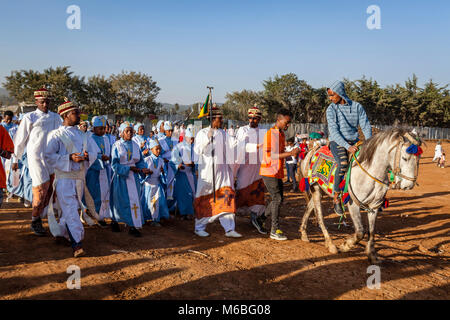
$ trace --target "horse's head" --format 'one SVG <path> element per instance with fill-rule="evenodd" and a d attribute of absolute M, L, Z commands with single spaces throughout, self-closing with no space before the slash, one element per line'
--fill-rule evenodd
<path fill-rule="evenodd" d="M 410 190 L 415 186 L 418 174 L 419 160 L 422 152 L 420 139 L 413 133 L 407 132 L 399 138 L 394 146 L 394 156 L 391 160 L 391 168 L 393 169 L 394 179 L 394 189 Z"/>

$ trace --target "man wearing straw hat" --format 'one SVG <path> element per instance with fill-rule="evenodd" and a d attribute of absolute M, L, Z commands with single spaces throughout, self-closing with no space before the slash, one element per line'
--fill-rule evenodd
<path fill-rule="evenodd" d="M 19 126 L 14 139 L 14 159 L 16 160 L 13 164 L 12 169 L 17 171 L 18 167 L 17 159 L 21 159 L 26 149 L 29 171 L 32 181 L 32 192 L 33 196 L 32 203 L 32 219 L 31 228 L 34 233 L 39 236 L 44 236 L 46 233 L 42 225 L 41 217 L 45 217 L 46 213 L 45 209 L 49 202 L 52 191 L 53 178 L 54 176 L 53 171 L 44 160 L 44 154 L 47 140 L 47 136 L 49 132 L 60 127 L 62 123 L 61 117 L 57 114 L 49 110 L 50 100 L 48 89 L 42 88 L 34 92 L 35 103 L 38 107 L 35 111 L 25 114 Z"/>
<path fill-rule="evenodd" d="M 263 180 L 259 173 L 261 162 L 261 150 L 264 140 L 264 133 L 259 128 L 259 123 L 262 117 L 261 111 L 256 105 L 248 110 L 248 114 L 249 124 L 240 128 L 236 133 L 238 161 L 238 167 L 236 175 L 237 179 L 236 186 L 236 204 L 237 210 L 247 208 L 251 213 L 251 224 L 262 234 L 267 234 L 267 231 L 262 227 L 263 222 L 261 218 L 265 211 L 265 188 Z"/>
<path fill-rule="evenodd" d="M 66 98 L 64 103 L 58 107 L 58 113 L 63 119 L 63 125 L 49 134 L 47 145 L 45 152 L 45 161 L 55 170 L 55 185 L 56 201 L 51 201 L 49 212 L 49 223 L 51 232 L 55 236 L 63 236 L 71 242 L 74 257 L 84 254 L 81 242 L 84 237 L 84 229 L 79 214 L 79 210 L 85 211 L 86 207 L 83 205 L 82 200 L 86 185 L 85 176 L 86 170 L 93 162 L 97 160 L 97 149 L 89 137 L 76 127 L 80 122 L 80 111 L 77 105 Z M 61 210 L 61 214 L 59 218 L 59 222 L 52 220 L 54 217 L 53 205 Z"/>

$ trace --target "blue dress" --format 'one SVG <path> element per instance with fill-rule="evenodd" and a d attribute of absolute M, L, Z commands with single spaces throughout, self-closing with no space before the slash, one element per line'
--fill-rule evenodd
<path fill-rule="evenodd" d="M 173 150 L 172 155 L 171 162 L 175 168 L 178 168 L 180 164 L 184 164 L 184 169 L 177 169 L 175 177 L 174 198 L 179 211 L 182 216 L 195 214 L 193 204 L 195 196 L 196 182 L 195 167 L 193 168 L 185 165 L 194 162 L 193 153 L 193 145 L 183 141 L 183 142 L 176 145 Z"/>
<path fill-rule="evenodd" d="M 95 143 L 98 148 L 97 158 L 91 165 L 87 171 L 86 176 L 86 185 L 93 200 L 95 205 L 95 209 L 101 220 L 111 217 L 111 212 L 109 204 L 110 192 L 110 183 L 111 179 L 110 174 L 111 170 L 109 161 L 105 162 L 101 159 L 103 155 L 110 156 L 110 149 L 108 137 L 92 134 L 91 138 Z M 85 199 L 83 196 L 83 200 L 85 203 Z"/>
<path fill-rule="evenodd" d="M 151 220 L 155 222 L 159 222 L 161 218 L 169 219 L 169 212 L 163 186 L 161 182 L 161 178 L 164 174 L 161 173 L 161 168 L 164 168 L 164 161 L 160 157 L 156 157 L 152 152 L 149 157 L 145 158 L 146 167 L 150 169 L 153 173 L 145 178 L 144 183 L 144 195 L 142 199 L 142 205 L 144 209 L 144 216 L 145 220 Z"/>
<path fill-rule="evenodd" d="M 112 166 L 113 174 L 110 195 L 110 202 L 113 219 L 118 222 L 124 222 L 129 226 L 133 226 L 137 228 L 141 228 L 144 220 L 141 202 L 141 187 L 139 174 L 132 172 L 129 167 L 134 166 L 140 168 L 145 168 L 145 164 L 142 157 L 139 146 L 131 140 L 127 141 L 121 139 L 114 144 L 112 151 Z"/>

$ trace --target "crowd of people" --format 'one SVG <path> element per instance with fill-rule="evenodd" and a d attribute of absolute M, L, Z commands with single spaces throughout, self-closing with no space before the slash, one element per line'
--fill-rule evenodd
<path fill-rule="evenodd" d="M 177 215 L 186 220 L 195 220 L 194 233 L 200 237 L 208 237 L 207 225 L 219 219 L 227 237 L 236 238 L 243 237 L 235 229 L 235 213 L 241 211 L 249 214 L 251 223 L 261 234 L 269 234 L 270 238 L 277 240 L 287 240 L 280 226 L 279 219 L 280 206 L 283 200 L 283 184 L 285 163 L 287 171 L 287 183 L 292 183 L 292 191 L 297 192 L 296 172 L 299 164 L 310 148 L 327 143 L 322 132 L 313 137 L 299 133 L 286 141 L 285 133 L 292 119 L 292 113 L 284 108 L 278 111 L 276 123 L 268 131 L 260 128 L 261 112 L 257 106 L 248 109 L 248 125 L 224 130 L 222 111 L 214 105 L 211 109 L 212 123 L 206 128 L 180 125 L 161 120 L 147 134 L 144 123 L 113 122 L 105 116 L 94 116 L 91 121 L 81 121 L 79 107 L 67 99 L 57 109 L 57 113 L 50 111 L 51 95 L 47 89 L 42 88 L 33 92 L 37 109 L 16 119 L 10 111 L 5 112 L 0 132 L 2 164 L 6 171 L 0 169 L 0 187 L 7 189 L 8 199 L 14 195 L 22 199 L 25 207 L 32 206 L 31 230 L 39 237 L 48 234 L 43 225 L 43 218 L 47 217 L 50 231 L 54 237 L 62 237 L 70 241 L 75 257 L 83 255 L 84 223 L 108 227 L 114 232 L 121 232 L 124 224 L 131 236 L 140 237 L 143 226 L 161 227 L 161 221 Z M 341 135 L 337 124 L 330 132 L 341 139 L 334 148 L 338 156 L 348 151 L 353 152 L 352 146 L 357 140 L 357 130 L 347 128 L 347 132 Z M 334 106 L 351 107 L 356 104 L 347 99 L 341 83 L 328 91 Z M 370 128 L 360 105 L 356 105 L 356 113 L 349 119 L 354 124 L 363 123 L 363 129 Z M 328 123 L 343 121 L 330 113 Z M 272 200 L 266 206 L 265 199 L 266 189 Z M 267 228 L 266 220 L 270 220 L 270 232 Z"/>

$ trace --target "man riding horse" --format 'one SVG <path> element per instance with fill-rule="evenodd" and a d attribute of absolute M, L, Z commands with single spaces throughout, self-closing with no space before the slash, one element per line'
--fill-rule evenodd
<path fill-rule="evenodd" d="M 336 81 L 327 89 L 328 97 L 332 102 L 327 109 L 326 114 L 328 125 L 330 143 L 329 147 L 337 164 L 336 174 L 333 187 L 334 195 L 334 210 L 338 215 L 343 215 L 343 211 L 340 198 L 340 184 L 348 168 L 348 153 L 353 154 L 358 151 L 355 145 L 359 140 L 358 126 L 360 126 L 364 135 L 366 140 L 372 137 L 372 131 L 370 123 L 365 111 L 362 105 L 348 98 L 345 91 L 344 83 L 341 81 Z"/>

